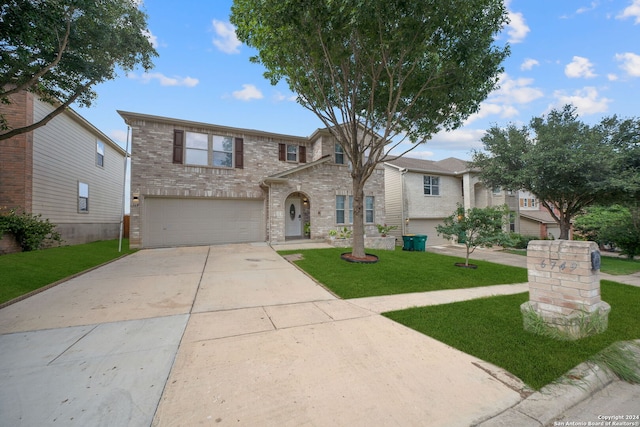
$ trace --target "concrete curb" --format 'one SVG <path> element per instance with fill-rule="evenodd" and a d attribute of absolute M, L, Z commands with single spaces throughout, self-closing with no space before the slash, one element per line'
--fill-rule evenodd
<path fill-rule="evenodd" d="M 542 427 L 551 425 L 554 420 L 562 416 L 564 412 L 586 400 L 615 381 L 621 381 L 611 370 L 602 368 L 591 362 L 584 362 L 565 374 L 558 383 L 549 384 L 514 406 L 499 414 L 475 425 L 479 427 L 504 427 L 509 426 L 530 427 Z M 640 375 L 640 340 L 618 342 L 634 353 L 632 357 L 637 361 L 636 370 Z"/>
<path fill-rule="evenodd" d="M 521 402 L 496 416 L 477 424 L 476 427 L 504 427 L 508 426 L 531 427 L 547 426 L 555 419 L 562 415 L 565 411 L 576 405 L 602 389 L 618 378 L 614 374 L 595 365 L 585 362 L 568 372 L 563 378 L 564 382 L 547 385 Z"/>

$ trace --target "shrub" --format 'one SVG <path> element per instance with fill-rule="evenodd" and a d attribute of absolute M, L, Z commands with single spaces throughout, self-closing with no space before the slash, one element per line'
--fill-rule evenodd
<path fill-rule="evenodd" d="M 26 212 L 18 213 L 14 208 L 6 214 L 0 216 L 0 239 L 3 233 L 8 233 L 12 234 L 24 252 L 41 249 L 45 244 L 56 242 L 60 244 L 62 241 L 61 235 L 55 230 L 56 226 L 47 219 L 42 220 L 42 214 L 34 215 Z"/>
<path fill-rule="evenodd" d="M 510 240 L 509 244 L 502 245 L 506 247 L 510 247 L 516 249 L 527 249 L 528 243 L 532 240 L 544 240 L 539 237 L 535 236 L 527 235 L 523 235 L 516 233 L 510 233 Z"/>

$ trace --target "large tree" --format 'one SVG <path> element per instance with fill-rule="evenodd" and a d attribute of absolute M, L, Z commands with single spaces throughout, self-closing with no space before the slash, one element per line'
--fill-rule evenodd
<path fill-rule="evenodd" d="M 575 107 L 567 105 L 560 109 L 554 109 L 544 117 L 534 117 L 528 126 L 518 127 L 511 123 L 505 128 L 494 126 L 490 128 L 482 139 L 484 150 L 474 152 L 472 165 L 480 169 L 481 180 L 489 187 L 501 187 L 513 190 L 526 190 L 535 195 L 543 206 L 547 208 L 560 227 L 560 239 L 568 239 L 572 218 L 586 207 L 610 197 L 616 190 L 616 185 L 612 180 L 616 170 L 617 157 L 612 144 L 608 142 L 611 136 L 611 128 L 597 126 L 591 127 L 581 122 L 578 118 Z"/>
<path fill-rule="evenodd" d="M 502 0 L 234 0 L 230 22 L 236 25 L 238 38 L 259 51 L 252 60 L 266 67 L 265 77 L 275 84 L 284 78 L 301 105 L 316 114 L 342 147 L 350 163 L 353 183 L 353 256 L 364 257 L 363 189 L 367 180 L 390 149 L 407 140 L 413 143 L 403 154 L 441 130 L 451 130 L 460 126 L 465 118 L 478 110 L 479 105 L 496 86 L 503 59 L 508 55 L 508 46 L 494 46 L 494 39 L 505 23 L 507 15 Z"/>
<path fill-rule="evenodd" d="M 7 104 L 11 103 L 10 95 L 25 90 L 33 93 L 46 102 L 56 106 L 55 110 L 41 120 L 28 126 L 10 129 L 4 116 L 0 113 L 0 140 L 30 131 L 44 125 L 74 102 L 82 106 L 89 106 L 97 94 L 91 89 L 94 85 L 115 78 L 117 70 L 130 71 L 140 64 L 146 71 L 152 67 L 152 57 L 158 56 L 149 39 L 145 13 L 138 8 L 139 0 L 8 0 L 0 8 L 0 102 Z"/>

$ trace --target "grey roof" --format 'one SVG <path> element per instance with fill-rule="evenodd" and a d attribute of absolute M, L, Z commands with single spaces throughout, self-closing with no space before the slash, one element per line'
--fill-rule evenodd
<path fill-rule="evenodd" d="M 401 157 L 386 162 L 386 164 L 391 165 L 399 169 L 407 169 L 414 172 L 425 172 L 449 175 L 458 175 L 469 171 L 470 169 L 467 161 L 452 157 L 438 161 Z"/>
<path fill-rule="evenodd" d="M 548 211 L 532 211 L 520 210 L 520 216 L 529 219 L 533 220 L 537 222 L 548 224 L 549 223 L 556 223 L 555 219 L 552 216 Z"/>

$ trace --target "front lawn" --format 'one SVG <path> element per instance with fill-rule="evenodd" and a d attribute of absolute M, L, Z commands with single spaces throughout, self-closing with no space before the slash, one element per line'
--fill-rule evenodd
<path fill-rule="evenodd" d="M 344 299 L 373 296 L 486 286 L 527 282 L 527 269 L 496 264 L 484 261 L 474 260 L 473 264 L 478 266 L 477 270 L 455 267 L 455 262 L 464 262 L 464 258 L 455 257 L 426 252 L 407 252 L 398 247 L 395 251 L 377 250 L 366 250 L 379 257 L 379 262 L 372 264 L 358 264 L 346 262 L 340 258 L 340 253 L 349 252 L 350 249 L 338 248 L 278 251 L 282 255 L 302 253 L 303 259 L 295 262 L 298 266 L 339 296 Z"/>
<path fill-rule="evenodd" d="M 506 369 L 534 389 L 538 389 L 552 382 L 579 364 L 589 359 L 613 343 L 640 338 L 640 326 L 637 309 L 640 305 L 640 288 L 607 281 L 601 281 L 601 298 L 612 306 L 609 318 L 609 327 L 604 333 L 575 341 L 558 341 L 524 331 L 520 305 L 528 300 L 528 293 L 479 299 L 442 305 L 416 308 L 386 313 L 385 316 L 462 351 Z"/>
<path fill-rule="evenodd" d="M 129 250 L 128 239 L 124 239 L 122 243 L 122 252 L 118 252 L 118 240 L 101 241 L 78 245 L 57 247 L 35 251 L 10 254 L 0 256 L 0 304 L 65 278 L 94 267 L 136 250 Z"/>

